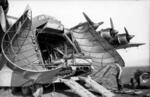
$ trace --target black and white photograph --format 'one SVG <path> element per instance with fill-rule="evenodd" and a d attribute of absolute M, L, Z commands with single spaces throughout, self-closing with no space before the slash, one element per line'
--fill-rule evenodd
<path fill-rule="evenodd" d="M 150 62 L 149 58 L 150 54 L 150 1 L 148 0 L 0 0 L 0 97 L 150 97 Z"/>

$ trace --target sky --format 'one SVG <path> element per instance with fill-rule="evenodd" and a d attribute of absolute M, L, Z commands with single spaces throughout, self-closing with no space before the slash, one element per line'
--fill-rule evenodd
<path fill-rule="evenodd" d="M 150 1 L 148 0 L 127 0 L 129 1 L 121 0 L 122 1 L 116 0 L 105 0 L 107 1 L 99 0 L 48 0 L 9 0 L 10 7 L 9 8 L 8 15 L 11 15 L 17 17 L 21 16 L 24 11 L 26 6 L 29 5 L 32 11 L 32 15 L 33 17 L 41 14 L 45 14 L 51 16 L 52 16 L 61 21 L 65 28 L 70 28 L 76 25 L 81 22 L 84 22 L 85 20 L 82 14 L 82 12 L 84 12 L 95 22 L 103 21 L 104 23 L 103 25 L 98 28 L 98 30 L 105 28 L 110 27 L 110 23 L 109 18 L 111 17 L 113 20 L 114 26 L 119 32 L 120 33 L 125 33 L 124 28 L 125 27 L 126 27 L 129 33 L 135 35 L 135 37 L 129 42 L 138 43 L 146 43 L 146 44 L 137 48 L 133 48 L 117 50 L 124 60 L 127 67 L 130 66 L 148 66 L 149 64 L 149 50 L 150 34 L 149 36 L 150 28 Z"/>

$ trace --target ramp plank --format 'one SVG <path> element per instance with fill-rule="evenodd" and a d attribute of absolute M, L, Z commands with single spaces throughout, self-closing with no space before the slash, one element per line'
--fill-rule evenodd
<path fill-rule="evenodd" d="M 76 93 L 82 97 L 96 97 L 96 96 L 86 89 L 76 82 L 74 80 L 70 79 L 61 79 L 61 83 L 62 82 L 68 86 Z"/>
<path fill-rule="evenodd" d="M 87 83 L 85 84 L 87 84 L 95 91 L 105 96 L 106 97 L 114 97 L 115 95 L 115 94 L 108 90 L 106 88 L 99 84 L 97 82 L 93 80 L 89 77 L 79 77 L 79 79 L 85 82 Z"/>

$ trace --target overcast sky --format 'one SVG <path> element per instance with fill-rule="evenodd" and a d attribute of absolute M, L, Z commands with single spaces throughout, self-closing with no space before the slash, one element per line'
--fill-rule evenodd
<path fill-rule="evenodd" d="M 41 14 L 46 14 L 52 16 L 56 18 L 62 22 L 66 28 L 69 28 L 76 25 L 80 22 L 84 22 L 85 20 L 81 12 L 85 12 L 94 22 L 104 21 L 104 24 L 98 28 L 98 29 L 110 27 L 109 17 L 110 19 L 110 16 L 113 20 L 115 29 L 117 29 L 120 33 L 124 33 L 124 26 L 126 27 L 130 34 L 132 34 L 136 36 L 130 41 L 136 43 L 134 42 L 146 43 L 146 45 L 136 48 L 130 48 L 125 50 L 123 49 L 118 51 L 124 60 L 126 66 L 140 66 L 149 65 L 149 42 L 150 22 L 150 2 L 149 0 L 125 1 L 124 0 L 118 1 L 109 0 L 105 1 L 101 1 L 95 0 L 96 1 L 90 0 L 81 0 L 83 1 L 77 0 L 48 0 L 9 0 L 10 6 L 8 14 L 14 16 L 18 17 L 23 13 L 25 8 L 27 4 L 29 4 L 32 10 L 32 15 L 33 17 Z"/>

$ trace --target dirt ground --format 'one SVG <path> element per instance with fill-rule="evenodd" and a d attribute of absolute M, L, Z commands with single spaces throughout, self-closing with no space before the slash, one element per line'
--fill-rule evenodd
<path fill-rule="evenodd" d="M 47 92 L 43 95 L 41 96 L 44 97 L 80 97 L 79 95 L 75 94 L 72 90 L 64 88 L 60 89 L 53 89 L 55 90 L 48 88 L 46 90 Z M 116 96 L 114 97 L 150 97 L 150 92 L 150 88 L 144 89 L 145 88 L 141 89 L 135 89 L 135 90 L 124 88 L 125 91 L 131 91 L 127 93 L 116 93 Z M 32 97 L 30 96 L 14 95 L 12 93 L 10 89 L 5 89 L 7 90 L 1 89 L 0 90 L 0 97 Z M 123 73 L 123 79 L 122 79 L 125 83 L 129 83 L 130 77 L 134 74 L 130 72 L 137 69 L 133 68 L 127 68 L 125 71 L 124 69 L 125 73 Z M 101 97 L 101 95 L 99 95 L 96 93 L 94 94 L 98 97 Z M 133 93 L 133 91 L 138 93 L 138 95 Z M 59 87 L 63 87 L 65 86 L 60 86 L 59 84 Z M 149 95 L 149 96 L 145 96 L 145 95 Z"/>
<path fill-rule="evenodd" d="M 49 92 L 48 92 L 41 96 L 44 97 L 80 97 L 80 96 L 76 94 L 71 90 L 57 90 Z M 135 93 L 139 93 L 137 94 L 133 94 L 133 92 L 123 93 L 114 93 L 117 95 L 114 97 L 150 97 L 150 89 L 137 89 L 133 91 L 137 92 Z M 0 97 L 33 97 L 31 96 L 26 96 L 18 95 L 14 95 L 12 94 L 10 89 L 4 90 L 5 89 L 1 89 L 0 92 Z M 102 97 L 102 96 L 96 93 L 92 93 L 94 94 L 98 97 Z M 128 90 L 128 91 L 132 91 L 134 90 Z M 127 88 L 126 90 L 127 92 Z"/>

